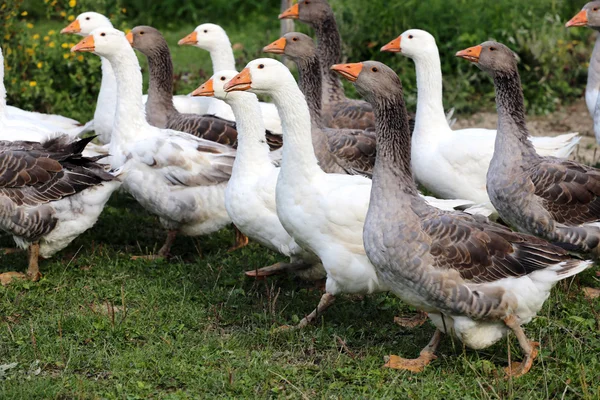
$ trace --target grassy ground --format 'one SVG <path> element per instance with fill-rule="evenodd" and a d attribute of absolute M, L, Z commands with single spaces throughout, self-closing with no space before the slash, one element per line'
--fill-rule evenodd
<path fill-rule="evenodd" d="M 225 252 L 234 239 L 231 229 L 200 239 L 179 238 L 172 252 L 177 256 L 169 262 L 130 261 L 131 254 L 150 253 L 160 247 L 164 235 L 158 223 L 125 194 L 114 196 L 94 229 L 81 236 L 54 259 L 42 262 L 43 279 L 37 283 L 19 283 L 0 290 L 0 365 L 17 365 L 4 371 L 0 368 L 0 399 L 48 398 L 171 399 L 188 398 L 446 398 L 572 398 L 595 399 L 600 397 L 599 326 L 600 303 L 583 297 L 581 286 L 599 286 L 593 270 L 556 287 L 537 319 L 525 327 L 530 339 L 541 341 L 541 353 L 529 375 L 515 380 L 506 380 L 501 369 L 507 365 L 507 341 L 480 352 L 463 349 L 460 343 L 445 339 L 438 358 L 420 375 L 381 368 L 384 355 L 392 353 L 415 357 L 435 330 L 429 323 L 412 330 L 393 325 L 393 316 L 413 313 L 392 295 L 382 294 L 361 298 L 343 297 L 316 325 L 301 332 L 276 333 L 273 328 L 297 321 L 317 304 L 320 293 L 287 277 L 259 282 L 243 278 L 243 270 L 276 262 L 282 258 L 254 244 L 233 253 Z M 25 270 L 25 254 L 3 256 L 0 271 Z M 515 339 L 509 340 L 513 359 L 521 358 Z M 13 241 L 4 236 L 0 245 L 11 246 Z"/>

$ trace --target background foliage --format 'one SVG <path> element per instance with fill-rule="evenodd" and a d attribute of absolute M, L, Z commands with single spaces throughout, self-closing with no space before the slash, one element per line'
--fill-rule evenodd
<path fill-rule="evenodd" d="M 379 59 L 394 68 L 403 79 L 410 106 L 416 102 L 415 74 L 413 62 L 398 55 L 380 53 L 379 48 L 406 29 L 417 28 L 428 30 L 438 39 L 444 73 L 446 105 L 464 112 L 493 107 L 493 88 L 490 80 L 470 64 L 454 57 L 456 51 L 491 38 L 508 44 L 521 58 L 520 68 L 529 113 L 543 113 L 552 111 L 560 104 L 580 97 L 584 90 L 588 61 L 594 38 L 593 31 L 582 28 L 566 29 L 563 24 L 580 9 L 584 2 L 565 0 L 505 0 L 494 2 L 482 0 L 458 0 L 450 2 L 443 0 L 389 2 L 385 0 L 331 0 L 344 41 L 344 54 L 347 60 Z M 176 90 L 181 93 L 190 91 L 211 75 L 209 56 L 198 49 L 177 47 L 175 42 L 201 23 L 209 21 L 223 25 L 235 44 L 238 67 L 259 55 L 262 47 L 279 36 L 279 1 L 207 1 L 202 3 L 174 1 L 148 2 L 144 0 L 33 0 L 9 0 L 2 5 L 3 34 L 2 47 L 5 53 L 7 90 L 9 103 L 46 112 L 55 112 L 86 120 L 92 116 L 100 79 L 98 58 L 91 56 L 74 56 L 69 54 L 69 47 L 78 41 L 79 37 L 59 35 L 58 31 L 80 12 L 93 10 L 109 15 L 117 27 L 130 28 L 139 24 L 151 24 L 162 30 L 171 45 L 176 71 Z M 298 22 L 296 28 L 307 33 L 310 29 Z"/>

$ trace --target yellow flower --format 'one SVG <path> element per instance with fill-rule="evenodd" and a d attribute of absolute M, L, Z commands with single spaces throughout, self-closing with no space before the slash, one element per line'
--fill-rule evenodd
<path fill-rule="evenodd" d="M 69 15 L 67 19 L 69 20 L 67 21 L 72 21 L 76 18 L 72 15 Z"/>
<path fill-rule="evenodd" d="M 64 55 L 63 53 L 63 58 L 66 59 L 68 59 L 70 55 L 69 53 L 65 53 Z"/>
<path fill-rule="evenodd" d="M 76 6 L 77 3 L 76 0 L 70 0 L 69 2 L 69 6 L 72 8 Z"/>
<path fill-rule="evenodd" d="M 126 8 L 123 8 L 121 9 L 122 13 L 126 13 L 127 9 L 126 11 Z"/>
<path fill-rule="evenodd" d="M 34 40 L 38 40 L 40 37 L 40 35 L 38 34 L 34 34 L 33 37 Z"/>
<path fill-rule="evenodd" d="M 37 86 L 37 82 L 35 81 L 30 81 L 29 84 L 30 87 L 34 87 Z"/>
<path fill-rule="evenodd" d="M 34 54 L 34 50 L 32 48 L 29 48 L 25 49 L 26 54 L 30 55 L 30 56 Z"/>
<path fill-rule="evenodd" d="M 65 11 L 61 11 L 60 14 L 63 18 L 64 17 L 66 16 L 66 12 Z"/>
<path fill-rule="evenodd" d="M 50 30 L 49 32 L 48 30 L 48 35 L 52 35 L 56 33 L 55 30 Z"/>
<path fill-rule="evenodd" d="M 51 42 L 47 45 L 51 48 L 54 48 L 55 47 L 55 43 L 53 42 Z"/>
<path fill-rule="evenodd" d="M 62 43 L 61 46 L 63 48 L 68 48 L 69 47 L 67 43 Z"/>
<path fill-rule="evenodd" d="M 37 64 L 37 68 L 40 69 L 43 67 L 43 63 L 42 62 L 38 62 Z"/>
<path fill-rule="evenodd" d="M 9 40 L 10 38 L 10 34 L 6 34 L 4 37 L 4 39 Z"/>
<path fill-rule="evenodd" d="M 32 23 L 27 23 L 27 28 L 32 29 L 34 26 Z"/>
<path fill-rule="evenodd" d="M 47 40 L 48 42 L 50 38 L 48 37 L 50 36 L 44 36 L 43 40 L 47 42 Z"/>
<path fill-rule="evenodd" d="M 27 11 L 23 11 L 21 14 L 21 16 L 27 16 L 28 14 L 28 12 Z"/>
<path fill-rule="evenodd" d="M 81 55 L 78 55 L 77 58 L 78 61 L 82 62 L 84 59 L 85 58 Z"/>

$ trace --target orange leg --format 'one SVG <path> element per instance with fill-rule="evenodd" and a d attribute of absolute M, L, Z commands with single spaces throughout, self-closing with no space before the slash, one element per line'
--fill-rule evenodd
<path fill-rule="evenodd" d="M 305 269 L 311 267 L 311 265 L 306 263 L 301 262 L 289 263 L 281 262 L 277 262 L 277 263 L 258 269 L 246 271 L 245 276 L 258 278 L 281 274 L 288 272 L 292 272 L 295 270 L 300 270 Z"/>
<path fill-rule="evenodd" d="M 419 358 L 413 359 L 407 359 L 394 355 L 390 355 L 384 367 L 396 369 L 406 370 L 414 372 L 422 372 L 425 366 L 427 365 L 436 358 L 435 353 L 441 341 L 443 334 L 438 328 L 427 346 L 421 350 Z"/>
<path fill-rule="evenodd" d="M 278 331 L 285 331 L 301 329 L 315 322 L 320 314 L 321 314 L 332 305 L 335 301 L 335 296 L 329 293 L 324 293 L 321 298 L 317 308 L 308 315 L 301 320 L 296 326 L 290 326 L 286 325 L 279 328 Z"/>
<path fill-rule="evenodd" d="M 513 362 L 504 370 L 508 376 L 517 377 L 521 376 L 527 373 L 532 366 L 533 361 L 537 356 L 540 343 L 531 341 L 528 340 L 522 328 L 515 317 L 512 315 L 504 319 L 504 323 L 514 332 L 518 340 L 520 346 L 524 354 L 524 358 L 522 362 Z"/>
<path fill-rule="evenodd" d="M 41 274 L 39 270 L 39 250 L 40 248 L 39 243 L 34 243 L 30 245 L 29 252 L 29 264 L 27 272 L 27 277 L 34 282 L 39 280 L 41 278 Z"/>
<path fill-rule="evenodd" d="M 231 252 L 242 248 L 249 244 L 249 238 L 240 231 L 239 230 L 234 224 L 234 228 L 235 236 L 235 241 L 234 245 L 230 248 L 229 247 L 228 252 Z"/>

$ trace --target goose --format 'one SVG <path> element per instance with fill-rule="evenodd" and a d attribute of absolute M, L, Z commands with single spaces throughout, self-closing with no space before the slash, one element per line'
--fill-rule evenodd
<path fill-rule="evenodd" d="M 9 119 L 21 119 L 36 123 L 36 122 L 51 126 L 58 130 L 73 130 L 82 129 L 79 121 L 57 114 L 49 114 L 32 111 L 24 110 L 14 106 L 7 105 L 5 111 L 5 112 Z M 93 130 L 90 123 L 85 132 Z"/>
<path fill-rule="evenodd" d="M 338 76 L 330 70 L 331 66 L 340 62 L 342 49 L 341 40 L 334 14 L 330 6 L 326 0 L 301 0 L 279 15 L 279 19 L 296 19 L 311 26 L 315 31 L 318 42 L 317 52 L 321 65 L 321 70 L 323 81 L 322 100 L 324 121 L 327 126 L 334 128 L 347 128 L 366 129 L 374 126 L 374 117 L 372 108 L 368 103 L 362 100 L 349 99 L 345 96 L 343 88 Z"/>
<path fill-rule="evenodd" d="M 520 231 L 541 237 L 572 250 L 600 255 L 600 170 L 576 162 L 538 154 L 528 139 L 529 133 L 526 125 L 523 95 L 515 55 L 507 46 L 496 42 L 489 41 L 456 53 L 457 56 L 472 62 L 494 79 L 498 117 L 498 129 L 494 152 L 487 175 L 487 190 L 492 203 L 503 220 Z"/>
<path fill-rule="evenodd" d="M 481 349 L 491 346 L 511 331 L 516 335 L 524 355 L 523 363 L 510 364 L 506 373 L 517 377 L 528 372 L 537 354 L 539 344 L 528 340 L 522 326 L 530 321 L 541 308 L 555 283 L 589 268 L 593 263 L 570 258 L 566 251 L 533 236 L 516 233 L 479 215 L 475 216 L 456 211 L 443 211 L 431 206 L 419 196 L 411 171 L 410 151 L 411 141 L 401 81 L 393 70 L 379 62 L 368 61 L 360 63 L 336 65 L 331 68 L 354 84 L 360 94 L 372 104 L 376 115 L 377 159 L 374 169 L 370 202 L 363 233 L 366 253 L 373 266 L 379 281 L 405 302 L 427 313 L 437 329 L 428 345 L 423 349 L 417 359 L 407 359 L 392 355 L 385 366 L 419 372 L 435 358 L 435 352 L 444 334 L 450 334 L 470 348 Z"/>
<path fill-rule="evenodd" d="M 150 259 L 167 256 L 177 235 L 197 236 L 212 233 L 231 223 L 224 204 L 224 191 L 231 173 L 235 152 L 232 148 L 185 133 L 151 126 L 145 118 L 141 94 L 142 88 L 142 77 L 138 60 L 124 33 L 113 28 L 99 27 L 72 48 L 72 52 L 92 52 L 110 61 L 117 83 L 117 103 L 110 147 L 110 163 L 113 168 L 124 168 L 123 188 L 128 192 L 149 212 L 158 216 L 163 227 L 168 230 L 167 239 L 157 254 L 144 257 Z M 244 246 L 247 242 L 239 242 L 240 236 L 235 246 Z"/>
<path fill-rule="evenodd" d="M 225 205 L 228 213 L 236 227 L 244 234 L 266 247 L 291 258 L 289 263 L 279 262 L 273 265 L 245 272 L 247 276 L 260 277 L 272 275 L 284 271 L 294 272 L 303 279 L 314 280 L 325 278 L 325 272 L 316 255 L 301 248 L 283 227 L 277 215 L 275 189 L 280 169 L 271 162 L 262 119 L 256 117 L 259 112 L 259 103 L 255 94 L 243 91 L 225 92 L 224 85 L 237 75 L 236 70 L 219 72 L 193 92 L 193 96 L 214 96 L 227 102 L 231 107 L 235 115 L 239 135 L 237 152 L 232 171 L 225 193 Z"/>
<path fill-rule="evenodd" d="M 589 64 L 588 71 L 588 75 L 585 93 L 585 101 L 590 115 L 594 121 L 594 130 L 596 141 L 600 144 L 600 113 L 599 106 L 597 101 L 600 90 L 600 35 L 596 35 L 596 39 Z M 566 23 L 566 27 L 574 27 L 585 26 L 593 29 L 597 31 L 600 30 L 600 1 L 594 1 L 586 3 L 581 11 Z"/>
<path fill-rule="evenodd" d="M 387 290 L 387 286 L 381 283 L 365 253 L 362 237 L 362 229 L 368 206 L 371 180 L 364 176 L 326 173 L 319 167 L 311 139 L 311 125 L 309 108 L 290 71 L 281 63 L 273 59 L 265 58 L 252 61 L 237 75 L 225 85 L 225 92 L 250 90 L 254 93 L 267 94 L 272 98 L 281 116 L 285 142 L 281 167 L 276 186 L 276 208 L 279 219 L 287 232 L 304 249 L 315 254 L 322 262 L 327 274 L 326 291 L 315 310 L 300 321 L 297 327 L 304 327 L 332 304 L 336 296 L 342 293 L 353 293 L 366 294 Z M 429 202 L 437 206 L 450 209 L 466 203 L 460 200 L 452 201 L 428 198 Z"/>
<path fill-rule="evenodd" d="M 326 172 L 359 174 L 370 176 L 375 157 L 375 141 L 374 132 L 367 130 L 327 128 L 322 118 L 322 104 L 321 93 L 322 81 L 319 62 L 313 40 L 307 35 L 296 32 L 291 32 L 263 48 L 263 52 L 278 54 L 283 54 L 291 59 L 296 64 L 299 74 L 298 85 L 304 95 L 310 111 L 312 127 L 312 140 L 319 166 Z"/>
<path fill-rule="evenodd" d="M 215 24 L 206 23 L 200 25 L 191 33 L 177 42 L 180 45 L 189 45 L 209 51 L 213 68 L 213 73 L 225 70 L 236 70 L 233 51 L 230 40 L 223 28 Z M 275 106 L 270 103 L 260 102 L 261 114 L 263 117 L 265 128 L 275 134 L 281 134 L 282 130 L 280 117 Z M 233 120 L 233 113 L 228 105 L 224 102 L 216 98 L 212 98 L 213 102 L 211 103 L 207 113 L 216 115 L 229 120 Z"/>
<path fill-rule="evenodd" d="M 495 215 L 496 211 L 491 203 L 486 190 L 486 174 L 493 154 L 496 137 L 496 130 L 476 128 L 470 129 L 452 130 L 446 121 L 442 101 L 442 75 L 439 54 L 435 38 L 424 30 L 410 29 L 380 49 L 390 52 L 398 52 L 414 61 L 416 70 L 418 91 L 417 110 L 411 148 L 411 161 L 416 180 L 435 195 L 444 198 L 462 198 L 473 201 L 488 215 Z M 541 154 L 567 158 L 581 138 L 574 133 L 553 137 L 528 137 Z"/>
<path fill-rule="evenodd" d="M 117 86 L 115 77 L 109 62 L 101 56 L 102 79 L 94 116 L 94 131 L 98 135 L 98 139 L 101 143 L 106 144 L 110 142 L 111 132 L 114 122 L 116 98 L 117 94 Z M 66 27 L 61 30 L 61 34 L 76 34 L 80 36 L 87 36 L 94 30 L 100 27 L 113 28 L 112 22 L 105 16 L 95 12 L 85 12 L 80 14 Z M 173 96 L 173 103 L 175 108 L 182 113 L 206 114 L 209 103 L 200 99 L 182 95 Z M 143 96 L 143 101 L 147 101 L 147 96 Z"/>
<path fill-rule="evenodd" d="M 0 229 L 12 235 L 18 246 L 29 250 L 28 278 L 36 282 L 41 276 L 38 263 L 39 256 L 47 258 L 64 248 L 85 231 L 94 225 L 111 194 L 121 185 L 116 175 L 120 172 L 109 173 L 94 159 L 83 157 L 81 152 L 94 137 L 74 140 L 67 135 L 58 135 L 42 142 L 22 141 L 0 141 Z M 0 273 L 0 282 L 5 285 L 14 278 L 26 276 L 15 272 Z"/>
<path fill-rule="evenodd" d="M 161 128 L 166 128 L 189 133 L 202 138 L 237 147 L 237 131 L 234 123 L 212 115 L 184 114 L 178 112 L 173 106 L 172 96 L 173 86 L 172 80 L 173 72 L 173 66 L 167 42 L 158 30 L 149 26 L 139 26 L 132 29 L 126 36 L 133 48 L 139 51 L 147 57 L 148 61 L 150 78 L 148 90 L 148 100 L 146 104 L 146 118 L 151 125 Z M 268 132 L 267 137 L 273 150 L 282 146 L 281 135 L 274 135 Z"/>
<path fill-rule="evenodd" d="M 36 118 L 27 113 L 18 111 L 14 112 L 15 108 L 7 106 L 6 101 L 6 88 L 4 84 L 4 60 L 2 51 L 0 48 L 0 128 L 0 137 L 6 140 L 26 140 L 24 131 L 36 132 L 35 136 L 54 134 L 57 130 L 74 138 L 81 135 L 86 132 L 89 126 L 82 126 L 76 121 L 76 125 L 71 125 L 65 128 L 66 123 L 57 122 L 60 116 L 52 117 L 46 114 L 40 114 L 41 118 Z M 17 132 L 24 132 L 17 136 Z"/>

